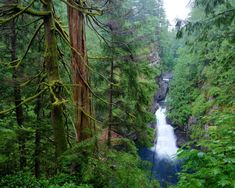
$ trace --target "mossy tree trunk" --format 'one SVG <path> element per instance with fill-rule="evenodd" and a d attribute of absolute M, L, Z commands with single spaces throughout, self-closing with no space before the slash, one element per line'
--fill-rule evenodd
<path fill-rule="evenodd" d="M 52 0 L 45 0 L 44 9 L 44 10 L 49 11 L 52 13 L 48 16 L 44 16 L 45 39 L 45 43 L 46 47 L 45 52 L 45 58 L 46 68 L 48 76 L 49 88 L 50 86 L 52 104 L 51 109 L 51 113 L 52 125 L 54 133 L 54 141 L 56 149 L 56 155 L 57 157 L 61 155 L 67 148 L 67 144 L 65 134 L 64 126 L 63 107 L 63 97 L 62 99 L 63 86 L 60 79 L 59 72 L 59 55 L 57 50 L 57 46 L 56 33 L 54 26 L 54 18 Z"/>
<path fill-rule="evenodd" d="M 70 40 L 72 48 L 73 48 L 72 53 L 72 60 L 71 64 L 73 77 L 73 82 L 74 86 L 73 91 L 73 95 L 75 107 L 75 122 L 77 141 L 79 142 L 88 138 L 92 137 L 92 129 L 91 120 L 89 116 L 91 115 L 91 94 L 88 85 L 88 79 L 89 81 L 88 72 L 88 67 L 87 69 L 88 60 L 86 50 L 85 27 L 84 14 L 72 7 L 68 6 L 69 31 L 70 35 Z M 74 5 L 74 0 L 68 0 L 68 3 Z"/>

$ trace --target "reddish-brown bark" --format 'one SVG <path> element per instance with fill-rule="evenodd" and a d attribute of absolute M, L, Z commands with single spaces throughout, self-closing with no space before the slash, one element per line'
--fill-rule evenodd
<path fill-rule="evenodd" d="M 87 66 L 88 62 L 85 42 L 86 44 L 85 33 L 85 26 L 84 15 L 80 12 L 74 8 L 68 6 L 69 31 L 70 35 L 70 40 L 72 48 L 72 58 L 71 65 L 73 77 L 73 82 L 74 86 L 73 91 L 73 96 L 75 107 L 75 123 L 77 139 L 79 142 L 92 136 L 92 130 L 91 121 L 89 117 L 91 114 L 91 99 L 90 92 L 88 86 L 88 71 Z M 74 4 L 74 0 L 68 0 L 68 4 Z"/>

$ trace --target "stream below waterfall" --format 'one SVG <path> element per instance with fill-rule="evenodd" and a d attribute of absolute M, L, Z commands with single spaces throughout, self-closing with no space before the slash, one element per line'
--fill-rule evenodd
<path fill-rule="evenodd" d="M 168 185 L 177 183 L 177 173 L 180 169 L 180 165 L 177 159 L 177 158 L 176 154 L 178 149 L 176 145 L 176 136 L 175 136 L 173 127 L 166 122 L 166 110 L 164 102 L 161 102 L 158 109 L 155 114 L 156 116 L 157 121 L 156 126 L 156 136 L 154 146 L 151 148 L 140 148 L 139 150 L 139 154 L 142 160 L 146 160 L 150 162 L 151 162 L 151 167 L 149 170 L 151 171 L 151 175 L 150 179 L 152 179 L 156 178 L 160 182 L 161 186 L 165 188 Z"/>

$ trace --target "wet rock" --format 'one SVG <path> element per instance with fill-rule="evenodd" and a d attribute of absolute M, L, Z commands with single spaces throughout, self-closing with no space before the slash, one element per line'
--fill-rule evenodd
<path fill-rule="evenodd" d="M 154 114 L 158 109 L 159 107 L 159 103 L 158 105 L 157 101 L 154 100 L 154 102 L 151 108 L 151 112 Z"/>
<path fill-rule="evenodd" d="M 177 138 L 176 145 L 177 143 L 177 147 L 181 147 L 189 141 L 190 139 L 186 132 L 180 127 L 178 127 L 174 129 L 175 134 Z"/>
<path fill-rule="evenodd" d="M 197 123 L 197 118 L 193 116 L 190 116 L 188 122 L 188 126 L 190 127 L 192 125 Z"/>
<path fill-rule="evenodd" d="M 157 102 L 165 99 L 168 89 L 168 83 L 165 81 L 159 81 L 159 86 L 160 86 L 158 91 L 155 97 L 155 99 Z"/>
<path fill-rule="evenodd" d="M 163 73 L 160 77 L 157 78 L 157 82 L 159 87 L 158 91 L 155 96 L 155 101 L 157 102 L 161 101 L 165 99 L 168 91 L 169 86 L 169 82 L 171 78 L 172 80 L 172 74 L 168 72 L 165 72 L 167 73 Z"/>
<path fill-rule="evenodd" d="M 177 147 L 181 147 L 189 141 L 190 139 L 189 135 L 187 133 L 187 127 L 174 124 L 172 120 L 168 117 L 166 117 L 166 119 L 167 123 L 173 126 L 174 128 L 174 132 L 176 136 L 176 143 Z"/>
<path fill-rule="evenodd" d="M 148 127 L 154 129 L 156 128 L 156 121 L 153 122 L 148 124 Z"/>
<path fill-rule="evenodd" d="M 175 126 L 173 125 L 175 128 L 175 133 L 177 137 L 177 145 L 178 147 L 182 147 L 185 144 L 190 141 L 190 137 L 189 134 L 192 130 L 192 127 L 196 125 L 198 121 L 198 119 L 194 116 L 190 116 L 188 120 L 188 121 L 187 125 L 182 126 L 176 125 Z M 170 121 L 169 119 L 168 121 Z"/>
<path fill-rule="evenodd" d="M 219 110 L 219 106 L 218 105 L 214 105 L 209 111 L 208 114 L 211 115 L 215 112 Z"/>
<path fill-rule="evenodd" d="M 194 116 L 190 116 L 188 120 L 188 121 L 187 125 L 181 126 L 177 125 L 173 125 L 174 128 L 175 126 L 175 133 L 177 137 L 177 145 L 178 147 L 182 147 L 185 144 L 190 141 L 190 138 L 189 133 L 192 129 L 192 128 L 197 122 L 198 121 L 196 117 Z M 171 123 L 172 123 L 171 120 L 167 120 Z"/>
<path fill-rule="evenodd" d="M 169 82 L 171 78 L 172 80 L 172 74 L 168 72 L 161 74 L 160 76 L 156 78 L 156 84 L 158 85 L 158 89 L 154 97 L 151 109 L 151 112 L 154 113 L 158 110 L 159 106 L 159 102 L 164 100 L 166 97 L 168 90 L 169 86 Z"/>
<path fill-rule="evenodd" d="M 170 118 L 166 117 L 166 122 L 174 127 L 175 127 L 173 122 Z"/>

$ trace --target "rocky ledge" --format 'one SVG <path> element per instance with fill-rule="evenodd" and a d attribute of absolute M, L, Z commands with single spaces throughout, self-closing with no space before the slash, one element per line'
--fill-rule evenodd
<path fill-rule="evenodd" d="M 167 123 L 173 126 L 174 128 L 174 132 L 176 136 L 177 140 L 176 141 L 177 147 L 181 147 L 189 141 L 190 141 L 190 139 L 189 134 L 188 136 L 186 129 L 185 131 L 184 126 L 176 125 L 167 117 L 166 119 Z"/>

